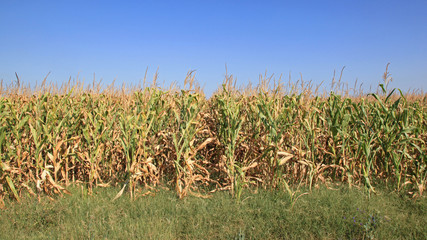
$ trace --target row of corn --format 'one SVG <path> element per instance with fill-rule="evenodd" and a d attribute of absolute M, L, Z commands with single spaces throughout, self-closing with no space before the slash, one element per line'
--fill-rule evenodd
<path fill-rule="evenodd" d="M 232 78 L 228 77 L 220 89 L 209 99 L 192 87 L 178 91 L 172 90 L 164 91 L 155 86 L 129 92 L 112 91 L 96 92 L 72 89 L 63 94 L 42 93 L 28 94 L 13 92 L 3 93 L 0 102 L 0 200 L 6 196 L 18 200 L 25 194 L 35 195 L 45 194 L 49 196 L 67 191 L 65 187 L 76 183 L 84 185 L 90 190 L 94 187 L 121 184 L 128 185 L 132 194 L 136 188 L 151 187 L 161 184 L 174 188 L 180 199 L 188 194 L 202 195 L 208 191 L 228 190 L 238 199 L 246 187 L 287 188 L 295 184 L 303 184 L 309 187 L 336 182 L 340 182 L 354 186 L 364 186 L 367 191 L 374 192 L 376 184 L 386 184 L 397 191 L 404 191 L 418 197 L 426 187 L 427 173 L 427 109 L 426 96 L 421 94 L 408 100 L 401 92 L 384 90 L 380 93 L 354 97 L 344 97 L 331 92 L 328 96 L 317 97 L 305 92 L 286 94 L 278 87 L 268 90 L 262 87 L 253 88 L 250 94 L 234 89 Z"/>

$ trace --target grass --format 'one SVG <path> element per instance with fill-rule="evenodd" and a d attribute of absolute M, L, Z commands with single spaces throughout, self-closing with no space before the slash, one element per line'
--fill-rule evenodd
<path fill-rule="evenodd" d="M 427 239 L 427 202 L 425 198 L 409 199 L 404 195 L 377 188 L 377 194 L 368 195 L 363 191 L 337 184 L 332 190 L 325 187 L 313 188 L 311 193 L 300 197 L 293 206 L 288 193 L 278 190 L 245 190 L 240 203 L 227 192 L 215 192 L 211 198 L 205 199 L 189 196 L 180 200 L 173 190 L 151 190 L 151 194 L 131 200 L 128 193 L 113 202 L 111 201 L 120 189 L 116 188 L 94 188 L 92 195 L 88 195 L 86 190 L 76 187 L 71 188 L 72 195 L 65 195 L 53 201 L 45 199 L 39 202 L 33 197 L 24 197 L 21 202 L 7 203 L 8 207 L 0 211 L 0 239 L 367 239 L 371 237 L 377 239 Z M 303 193 L 309 189 L 299 189 Z M 374 225 L 371 217 L 375 218 Z"/>

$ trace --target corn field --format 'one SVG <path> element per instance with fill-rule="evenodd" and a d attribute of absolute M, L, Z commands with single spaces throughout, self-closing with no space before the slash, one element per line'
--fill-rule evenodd
<path fill-rule="evenodd" d="M 397 191 L 403 191 L 414 196 L 421 196 L 426 186 L 427 168 L 427 95 L 405 95 L 397 90 L 390 91 L 381 83 L 379 93 L 354 96 L 332 92 L 322 96 L 314 94 L 306 86 L 286 88 L 279 84 L 271 87 L 266 78 L 262 79 L 257 87 L 238 90 L 232 76 L 227 76 L 222 86 L 208 100 L 194 82 L 194 74 L 189 72 L 183 90 L 163 90 L 155 85 L 131 90 L 111 88 L 102 91 L 95 85 L 90 89 L 85 89 L 82 84 L 69 85 L 61 91 L 45 87 L 39 91 L 30 91 L 20 85 L 1 90 L 0 111 L 0 203 L 5 197 L 19 200 L 24 194 L 38 196 L 42 194 L 49 196 L 66 193 L 69 184 L 82 184 L 90 191 L 95 187 L 113 186 L 127 184 L 132 195 L 139 189 L 163 185 L 174 189 L 180 198 L 190 195 L 205 196 L 214 191 L 226 190 L 239 199 L 244 188 L 253 187 L 288 189 L 296 184 L 311 187 L 334 182 L 339 182 L 353 186 L 363 186 L 368 192 L 375 192 L 376 184 L 386 184 Z"/>

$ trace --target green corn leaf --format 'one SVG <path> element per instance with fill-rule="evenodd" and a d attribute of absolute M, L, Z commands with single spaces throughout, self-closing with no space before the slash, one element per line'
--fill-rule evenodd
<path fill-rule="evenodd" d="M 6 180 L 8 184 L 8 186 L 12 192 L 15 198 L 18 202 L 20 202 L 20 198 L 11 179 L 9 176 L 6 176 Z"/>

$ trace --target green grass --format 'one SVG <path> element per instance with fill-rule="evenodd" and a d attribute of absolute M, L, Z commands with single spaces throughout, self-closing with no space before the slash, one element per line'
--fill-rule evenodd
<path fill-rule="evenodd" d="M 377 189 L 378 194 L 368 197 L 363 191 L 335 185 L 335 191 L 324 187 L 313 188 L 312 193 L 299 197 L 292 208 L 288 193 L 278 191 L 258 190 L 257 193 L 245 190 L 240 202 L 230 197 L 229 192 L 216 192 L 209 200 L 190 196 L 179 200 L 174 191 L 158 190 L 155 194 L 137 198 L 132 202 L 127 193 L 113 202 L 111 201 L 120 189 L 114 188 L 95 188 L 92 195 L 88 195 L 79 188 L 71 188 L 72 195 L 57 198 L 54 202 L 43 198 L 40 203 L 34 198 L 24 198 L 20 203 L 6 201 L 6 209 L 0 210 L 0 239 L 369 239 L 370 235 L 376 239 L 427 239 L 427 202 L 425 197 L 414 200 L 393 192 Z M 374 216 L 377 225 L 369 225 L 369 216 Z M 367 226 L 366 231 L 360 224 Z M 354 216 L 357 224 L 352 221 Z"/>

